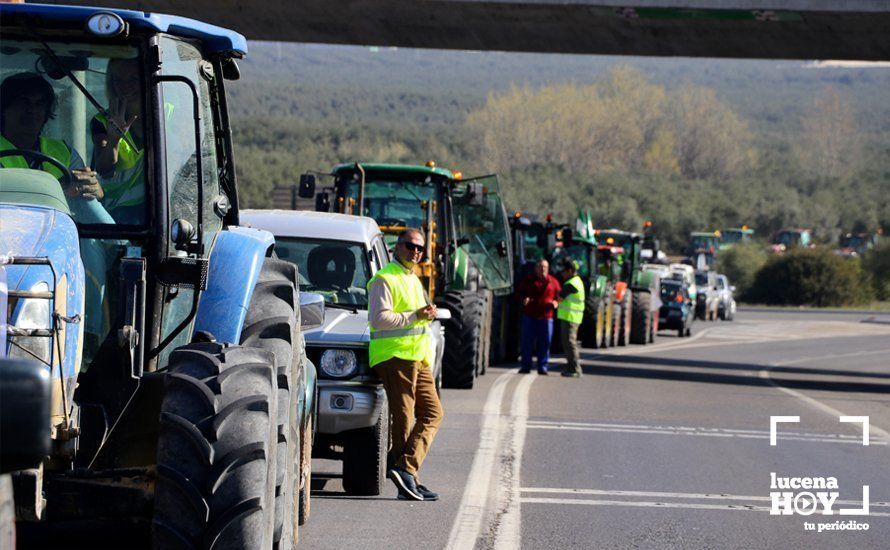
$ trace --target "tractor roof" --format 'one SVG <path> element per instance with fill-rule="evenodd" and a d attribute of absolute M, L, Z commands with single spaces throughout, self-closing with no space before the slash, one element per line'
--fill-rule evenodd
<path fill-rule="evenodd" d="M 437 167 L 431 168 L 424 165 L 393 164 L 385 163 L 360 163 L 363 169 L 367 172 L 383 172 L 391 174 L 396 174 L 408 176 L 415 175 L 438 175 L 450 179 L 454 179 L 454 175 L 451 170 Z M 333 171 L 334 175 L 344 172 L 350 173 L 354 171 L 355 163 L 344 163 L 336 166 Z"/>
<path fill-rule="evenodd" d="M 640 233 L 630 232 L 622 230 L 612 228 L 610 229 L 597 229 L 597 235 L 627 236 L 633 238 L 641 237 L 642 235 Z"/>
<path fill-rule="evenodd" d="M 719 234 L 718 234 L 714 232 L 692 232 L 691 231 L 690 236 L 695 237 L 708 237 L 719 238 Z"/>
<path fill-rule="evenodd" d="M 230 54 L 240 57 L 247 54 L 247 43 L 244 36 L 233 31 L 184 17 L 129 10 L 74 6 L 19 3 L 0 3 L 0 13 L 6 23 L 9 17 L 22 16 L 38 16 L 41 22 L 38 31 L 50 24 L 73 25 L 82 29 L 90 17 L 98 12 L 107 12 L 116 14 L 132 27 L 151 31 L 168 33 L 180 37 L 196 39 L 202 41 L 204 54 Z"/>

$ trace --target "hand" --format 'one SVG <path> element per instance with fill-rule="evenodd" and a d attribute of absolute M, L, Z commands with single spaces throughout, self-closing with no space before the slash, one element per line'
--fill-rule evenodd
<path fill-rule="evenodd" d="M 126 101 L 122 98 L 118 98 L 112 101 L 108 111 L 109 122 L 107 126 L 107 136 L 112 145 L 116 145 L 117 143 L 130 128 L 137 118 L 137 114 L 130 117 L 126 117 Z M 121 130 L 117 130 L 119 125 Z"/>
<path fill-rule="evenodd" d="M 553 300 L 551 303 L 552 307 L 557 310 L 559 303 L 557 300 Z"/>
<path fill-rule="evenodd" d="M 97 179 L 96 172 L 87 168 L 71 170 L 73 177 L 73 185 L 64 192 L 68 197 L 79 197 L 90 200 L 91 199 L 101 200 L 104 196 L 104 191 Z"/>
<path fill-rule="evenodd" d="M 522 302 L 523 306 L 527 306 L 531 301 L 531 298 L 527 297 L 525 297 Z"/>
<path fill-rule="evenodd" d="M 431 304 L 422 308 L 417 311 L 417 317 L 421 319 L 430 320 L 430 321 L 435 319 L 437 314 L 437 307 Z"/>

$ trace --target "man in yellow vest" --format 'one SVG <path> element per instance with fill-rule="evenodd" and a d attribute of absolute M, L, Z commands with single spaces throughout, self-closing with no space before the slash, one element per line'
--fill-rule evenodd
<path fill-rule="evenodd" d="M 64 189 L 75 220 L 84 223 L 114 223 L 98 201 L 103 198 L 104 192 L 96 177 L 96 173 L 86 167 L 80 155 L 64 141 L 47 137 L 42 135 L 43 128 L 50 119 L 54 118 L 57 100 L 52 86 L 41 76 L 35 73 L 24 72 L 7 77 L 0 86 L 0 151 L 13 150 L 29 150 L 44 154 L 58 161 L 70 171 L 72 176 L 72 185 Z M 56 166 L 24 155 L 0 157 L 0 166 L 7 168 L 30 168 L 44 171 L 60 179 L 63 174 Z"/>
<path fill-rule="evenodd" d="M 577 341 L 579 327 L 583 319 L 585 304 L 585 292 L 583 280 L 577 274 L 577 265 L 574 260 L 565 260 L 561 273 L 563 285 L 560 295 L 561 300 L 557 310 L 557 318 L 561 324 L 560 330 L 563 349 L 566 357 L 567 363 L 562 375 L 566 377 L 580 377 L 582 373 L 580 365 L 580 349 Z"/>
<path fill-rule="evenodd" d="M 388 476 L 397 486 L 400 500 L 438 500 L 438 495 L 420 484 L 417 475 L 443 418 L 443 410 L 437 394 L 429 363 L 431 343 L 428 324 L 436 318 L 437 310 L 429 301 L 420 280 L 413 269 L 421 260 L 425 246 L 424 235 L 419 229 L 406 229 L 399 236 L 395 251 L 395 259 L 377 273 L 368 283 L 370 336 L 369 362 L 382 381 L 388 400 L 392 421 L 390 432 L 392 443 Z"/>

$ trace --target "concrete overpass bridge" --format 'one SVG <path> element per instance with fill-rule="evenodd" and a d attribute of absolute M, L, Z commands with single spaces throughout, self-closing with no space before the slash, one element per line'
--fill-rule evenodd
<path fill-rule="evenodd" d="M 240 31 L 250 39 L 261 40 L 451 49 L 491 50 L 585 54 L 767 58 L 890 60 L 890 1 L 886 0 L 277 0 L 134 0 L 63 0 L 50 3 L 86 4 L 172 13 L 196 18 Z"/>

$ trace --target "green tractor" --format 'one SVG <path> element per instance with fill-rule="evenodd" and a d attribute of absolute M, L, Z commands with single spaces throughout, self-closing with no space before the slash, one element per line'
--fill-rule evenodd
<path fill-rule="evenodd" d="M 368 216 L 377 221 L 390 247 L 394 245 L 399 233 L 407 227 L 422 228 L 427 236 L 427 250 L 418 271 L 432 301 L 451 312 L 451 318 L 444 321 L 447 343 L 443 365 L 443 385 L 456 388 L 472 388 L 476 377 L 485 373 L 490 361 L 492 344 L 499 349 L 506 330 L 506 301 L 500 301 L 495 309 L 495 296 L 509 295 L 513 282 L 512 254 L 509 227 L 495 174 L 465 180 L 460 173 L 437 167 L 432 161 L 424 165 L 354 163 L 338 165 L 329 175 L 333 181 L 332 185 L 315 194 L 315 178 L 312 173 L 301 176 L 300 193 L 302 197 L 316 196 L 316 210 Z"/>
<path fill-rule="evenodd" d="M 631 343 L 644 345 L 653 341 L 657 328 L 660 303 L 660 278 L 657 272 L 644 270 L 641 252 L 646 239 L 643 234 L 614 229 L 596 231 L 597 241 L 609 247 L 621 247 L 622 251 L 619 261 L 620 265 L 620 283 L 627 285 L 627 290 L 616 295 L 619 307 L 617 343 L 622 346 Z"/>
<path fill-rule="evenodd" d="M 720 241 L 718 250 L 722 251 L 730 248 L 737 243 L 744 243 L 751 242 L 754 238 L 754 230 L 745 225 L 744 225 L 739 228 L 732 228 L 721 230 Z"/>
<path fill-rule="evenodd" d="M 686 256 L 692 260 L 697 269 L 712 268 L 716 260 L 720 246 L 721 238 L 721 232 L 719 230 L 711 232 L 691 232 L 686 250 L 685 251 Z"/>

